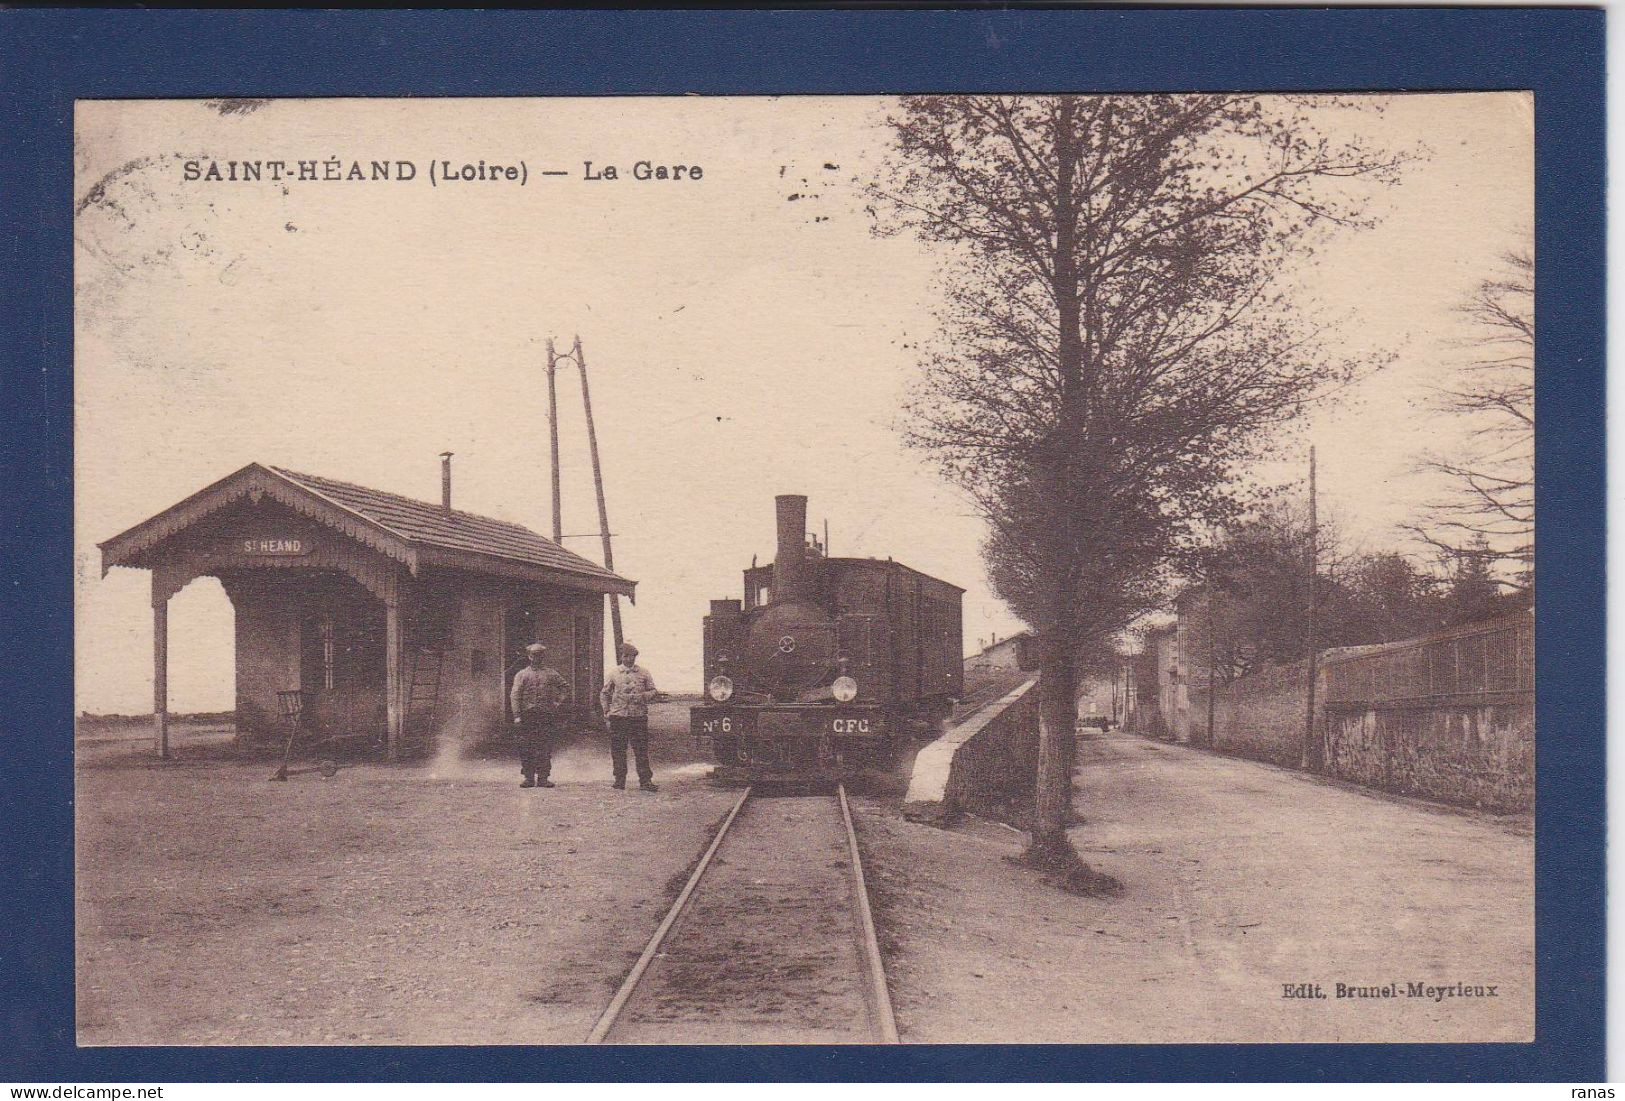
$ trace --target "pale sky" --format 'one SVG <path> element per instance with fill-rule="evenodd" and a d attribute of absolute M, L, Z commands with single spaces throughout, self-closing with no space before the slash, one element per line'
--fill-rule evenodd
<path fill-rule="evenodd" d="M 698 690 L 701 619 L 711 598 L 740 596 L 740 569 L 773 556 L 773 494 L 807 493 L 811 527 L 828 520 L 835 555 L 889 556 L 965 588 L 965 644 L 1022 627 L 987 591 L 979 555 L 982 524 L 895 431 L 901 397 L 918 375 L 912 343 L 931 331 L 935 257 L 910 240 L 873 238 L 858 189 L 885 147 L 884 100 L 860 97 L 273 102 L 245 114 L 190 101 L 84 102 L 77 108 L 75 430 L 77 641 L 77 707 L 96 712 L 151 709 L 151 621 L 145 571 L 118 569 L 101 579 L 97 544 L 253 460 L 437 501 L 440 451 L 454 451 L 456 506 L 551 531 L 543 343 L 581 337 L 588 363 L 618 571 L 640 582 L 625 627 L 663 689 Z M 1461 324 L 1451 311 L 1503 250 L 1526 243 L 1533 212 L 1532 100 L 1507 94 L 1387 97 L 1387 111 L 1334 121 L 1396 146 L 1426 145 L 1431 154 L 1377 200 L 1381 226 L 1337 240 L 1300 279 L 1305 305 L 1340 319 L 1338 349 L 1397 351 L 1397 363 L 1304 427 L 1319 449 L 1321 502 L 1360 538 L 1383 546 L 1428 492 L 1410 468 L 1452 431 L 1420 410 L 1429 386 L 1442 382 Z M 231 608 L 217 582 L 200 579 L 171 601 L 171 708 L 179 712 L 232 707 Z M 419 177 L 408 182 L 215 183 L 183 179 L 186 160 L 326 160 L 413 160 Z M 576 380 L 562 374 L 564 523 L 570 549 L 597 559 L 597 521 Z M 583 181 L 583 161 L 629 169 L 637 159 L 704 167 L 702 181 Z M 529 181 L 429 186 L 428 162 L 476 163 L 526 163 Z M 1301 467 L 1302 444 L 1262 473 L 1281 478 Z"/>

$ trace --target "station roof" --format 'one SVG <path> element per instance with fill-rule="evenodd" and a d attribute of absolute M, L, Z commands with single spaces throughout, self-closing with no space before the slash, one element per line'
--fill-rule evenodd
<path fill-rule="evenodd" d="M 406 565 L 414 573 L 424 564 L 541 581 L 568 581 L 576 587 L 632 595 L 636 583 L 558 545 L 521 525 L 332 479 L 252 463 L 102 544 L 103 572 L 114 565 L 150 567 L 150 556 L 162 543 L 203 518 L 246 497 L 264 495 L 343 532 Z"/>

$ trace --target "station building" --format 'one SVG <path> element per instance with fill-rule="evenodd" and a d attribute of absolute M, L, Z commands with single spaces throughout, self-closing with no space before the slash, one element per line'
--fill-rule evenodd
<path fill-rule="evenodd" d="M 449 455 L 443 461 L 443 500 L 436 504 L 254 462 L 101 544 L 103 573 L 114 566 L 150 569 L 154 630 L 154 704 L 157 751 L 168 756 L 168 600 L 196 577 L 216 577 L 233 605 L 235 620 L 235 709 L 239 737 L 286 732 L 285 693 L 299 690 L 305 729 L 321 736 L 377 736 L 394 758 L 455 722 L 459 734 L 481 738 L 507 723 L 507 687 L 531 641 L 549 646 L 549 662 L 570 682 L 575 706 L 590 711 L 603 678 L 603 611 L 605 594 L 634 596 L 634 583 L 521 526 L 451 508 Z"/>

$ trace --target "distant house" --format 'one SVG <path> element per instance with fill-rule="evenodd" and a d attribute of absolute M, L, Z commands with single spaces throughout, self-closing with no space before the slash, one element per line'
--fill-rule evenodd
<path fill-rule="evenodd" d="M 1023 632 L 1001 640 L 994 636 L 981 651 L 965 659 L 965 672 L 970 673 L 982 673 L 1000 671 L 1035 671 L 1040 663 L 1036 642 L 1031 632 Z"/>
<path fill-rule="evenodd" d="M 1143 650 L 1130 660 L 1134 685 L 1134 726 L 1140 733 L 1182 741 L 1189 740 L 1188 675 L 1182 675 L 1184 657 L 1179 623 L 1175 622 L 1142 631 Z"/>
<path fill-rule="evenodd" d="M 1037 637 L 1029 630 L 1004 639 L 993 638 L 977 653 L 965 659 L 965 671 L 967 675 L 1039 672 L 1041 658 Z M 1124 696 L 1127 683 L 1115 666 L 1106 671 L 1080 666 L 1077 687 L 1077 701 L 1080 717 L 1090 720 L 1104 718 L 1114 723 L 1121 722 L 1128 709 Z"/>

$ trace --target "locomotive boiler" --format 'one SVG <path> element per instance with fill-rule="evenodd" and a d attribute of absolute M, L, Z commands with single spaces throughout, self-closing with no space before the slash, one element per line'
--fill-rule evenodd
<path fill-rule="evenodd" d="M 713 750 L 721 779 L 829 781 L 890 764 L 908 737 L 932 736 L 962 691 L 962 589 L 889 559 L 833 558 L 807 534 L 807 498 L 799 495 L 777 496 L 777 548 L 773 564 L 744 570 L 743 600 L 714 600 L 704 622 L 704 703 L 691 709 L 691 733 Z"/>

